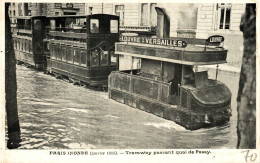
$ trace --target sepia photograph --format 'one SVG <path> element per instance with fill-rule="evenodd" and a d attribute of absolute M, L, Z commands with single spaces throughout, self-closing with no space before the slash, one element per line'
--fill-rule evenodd
<path fill-rule="evenodd" d="M 257 3 L 253 1 L 242 1 L 225 3 L 198 1 L 194 2 L 156 1 L 120 1 L 89 1 L 56 1 L 61 3 L 29 1 L 1 1 L 2 10 L 1 25 L 3 29 L 1 44 L 1 99 L 1 148 L 2 162 L 39 162 L 34 158 L 43 158 L 54 162 L 51 158 L 70 163 L 73 159 L 84 162 L 104 162 L 107 157 L 109 162 L 114 162 L 122 157 L 127 157 L 129 162 L 169 162 L 176 158 L 175 162 L 230 162 L 259 162 L 259 138 L 257 134 L 259 111 L 257 80 L 257 72 L 259 72 L 259 56 L 257 57 L 256 33 Z M 23 153 L 30 154 L 30 157 L 22 157 Z"/>

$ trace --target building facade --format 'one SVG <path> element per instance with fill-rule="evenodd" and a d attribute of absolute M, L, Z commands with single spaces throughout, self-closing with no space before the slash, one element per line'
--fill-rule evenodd
<path fill-rule="evenodd" d="M 9 15 L 10 17 L 23 16 L 50 16 L 69 15 L 85 15 L 85 3 L 11 3 L 9 7 Z"/>
<path fill-rule="evenodd" d="M 157 26 L 157 15 L 155 7 L 163 8 L 170 20 L 170 32 L 169 37 L 201 38 L 205 39 L 212 35 L 221 35 L 225 37 L 224 47 L 229 50 L 227 59 L 228 63 L 235 66 L 239 66 L 241 65 L 243 46 L 243 38 L 242 33 L 239 28 L 242 14 L 244 13 L 246 4 L 232 3 L 206 3 L 202 4 L 192 3 L 179 3 L 181 4 L 173 3 L 127 3 L 86 3 L 86 14 L 96 14 L 101 13 L 112 14 L 120 16 L 120 30 L 124 32 L 130 31 L 132 32 L 146 30 L 151 31 L 151 28 Z"/>
<path fill-rule="evenodd" d="M 48 3 L 46 7 L 47 7 L 47 16 L 53 16 L 70 15 L 85 15 L 85 3 Z"/>
<path fill-rule="evenodd" d="M 110 14 L 120 16 L 120 31 L 127 32 L 131 31 L 132 32 L 151 32 L 151 31 L 155 32 L 154 26 L 155 28 L 157 24 L 157 16 L 155 8 L 158 5 L 155 3 L 86 3 L 86 14 L 99 14 L 103 13 L 106 14 Z"/>
<path fill-rule="evenodd" d="M 197 37 L 204 38 L 208 37 L 210 35 L 221 35 L 225 37 L 224 46 L 228 51 L 227 62 L 233 66 L 240 67 L 242 62 L 243 46 L 243 35 L 240 30 L 240 26 L 241 18 L 245 10 L 246 4 L 232 3 L 220 3 L 216 4 L 198 4 L 198 13 L 197 26 L 196 33 Z"/>
<path fill-rule="evenodd" d="M 240 66 L 242 57 L 243 45 L 243 38 L 242 33 L 239 28 L 242 14 L 244 13 L 246 4 L 232 3 L 206 3 L 202 4 L 196 3 L 179 3 L 181 4 L 173 3 L 11 3 L 9 10 L 10 17 L 21 16 L 34 16 L 41 15 L 48 16 L 71 15 L 81 15 L 100 14 L 102 13 L 116 15 L 120 16 L 120 32 L 135 32 L 142 36 L 143 33 L 155 35 L 157 23 L 157 13 L 155 7 L 162 8 L 169 17 L 170 27 L 169 37 L 203 38 L 207 38 L 211 35 L 223 35 L 225 38 L 224 47 L 229 50 L 228 59 L 227 57 L 227 62 L 236 66 Z M 10 19 L 14 26 L 16 22 L 15 18 Z"/>

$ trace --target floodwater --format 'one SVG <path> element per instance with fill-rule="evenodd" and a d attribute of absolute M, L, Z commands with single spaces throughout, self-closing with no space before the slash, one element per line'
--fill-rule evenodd
<path fill-rule="evenodd" d="M 182 148 L 235 148 L 237 141 L 236 127 L 237 123 L 236 99 L 238 86 L 239 75 L 225 72 L 219 72 L 218 79 L 226 84 L 232 90 L 232 116 L 230 122 L 224 126 L 195 130 L 197 131 L 189 131 L 173 122 L 158 117 L 140 110 L 116 102 L 108 98 L 107 92 L 91 90 L 84 87 L 75 86 L 65 81 L 56 79 L 52 76 L 44 74 L 41 72 L 18 65 L 17 68 L 18 92 L 18 108 L 22 140 L 20 149 L 126 149 L 165 149 L 169 148 L 173 149 Z M 215 78 L 215 71 L 209 71 L 209 78 Z"/>

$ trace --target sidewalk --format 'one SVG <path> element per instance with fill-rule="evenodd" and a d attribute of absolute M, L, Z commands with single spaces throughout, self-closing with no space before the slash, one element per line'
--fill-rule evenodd
<path fill-rule="evenodd" d="M 238 67 L 231 66 L 227 64 L 219 64 L 218 70 L 221 71 L 223 71 L 235 73 L 240 73 L 241 68 L 236 68 Z M 216 71 L 216 67 L 218 66 L 214 65 L 207 65 L 203 66 L 199 66 L 199 69 L 215 69 Z"/>

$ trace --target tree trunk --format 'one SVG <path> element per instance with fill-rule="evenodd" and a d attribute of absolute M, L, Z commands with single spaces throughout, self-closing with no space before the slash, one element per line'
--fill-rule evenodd
<path fill-rule="evenodd" d="M 9 4 L 6 3 L 5 6 L 5 82 L 6 102 L 7 123 L 8 131 L 8 137 L 7 148 L 11 149 L 18 148 L 21 141 L 20 136 L 20 128 L 18 116 L 17 105 L 17 93 L 16 72 L 16 63 L 12 36 L 11 32 L 10 21 L 8 13 L 8 10 Z"/>
<path fill-rule="evenodd" d="M 238 96 L 237 99 L 238 107 L 237 105 L 238 116 L 237 131 L 238 137 L 237 148 L 244 149 L 251 149 L 256 148 L 256 4 L 247 4 L 245 13 L 242 17 L 241 21 L 240 28 L 243 33 L 244 43 L 244 48 L 241 72 L 240 76 Z"/>

